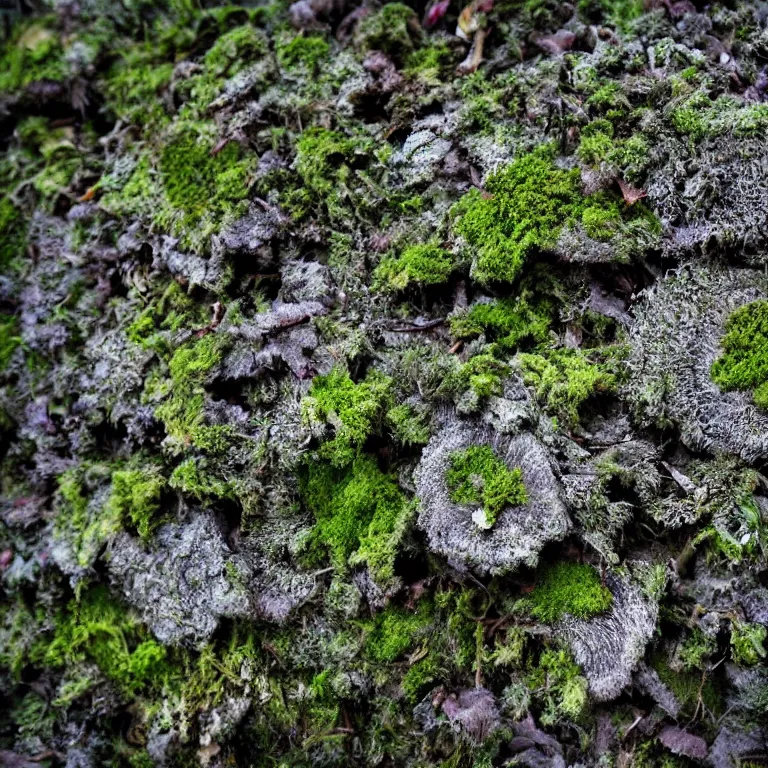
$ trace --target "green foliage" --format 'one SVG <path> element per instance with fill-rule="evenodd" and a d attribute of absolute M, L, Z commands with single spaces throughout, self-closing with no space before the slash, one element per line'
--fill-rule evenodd
<path fill-rule="evenodd" d="M 451 254 L 437 244 L 429 243 L 408 246 L 397 259 L 386 259 L 376 269 L 375 278 L 381 281 L 390 288 L 396 290 L 402 290 L 413 284 L 421 286 L 440 284 L 447 281 L 455 267 Z"/>
<path fill-rule="evenodd" d="M 763 409 L 768 409 L 768 301 L 758 300 L 741 307 L 732 313 L 726 322 L 725 333 L 721 341 L 723 353 L 713 364 L 711 370 L 712 380 L 725 390 L 752 390 L 755 403 Z"/>
<path fill-rule="evenodd" d="M 168 436 L 181 443 L 194 442 L 196 430 L 202 426 L 203 416 L 204 389 L 203 385 L 209 372 L 220 363 L 224 343 L 223 338 L 214 333 L 210 333 L 176 349 L 169 364 L 172 385 L 170 397 L 156 409 L 156 416 L 163 422 Z"/>
<path fill-rule="evenodd" d="M 517 159 L 510 165 L 491 175 L 487 180 L 485 193 L 475 189 L 467 193 L 454 208 L 454 213 L 460 217 L 454 229 L 471 245 L 474 258 L 472 276 L 482 284 L 497 281 L 512 282 L 517 278 L 531 255 L 554 245 L 563 226 L 573 223 L 581 214 L 584 206 L 578 170 L 564 171 L 554 166 L 554 149 L 547 144 Z"/>
<path fill-rule="evenodd" d="M 446 475 L 446 480 L 453 502 L 465 504 L 481 504 L 485 517 L 485 527 L 490 527 L 495 523 L 498 516 L 505 508 L 527 504 L 528 497 L 519 468 L 509 469 L 503 461 L 498 458 L 490 446 L 474 446 L 452 453 L 450 459 L 451 465 Z"/>
<path fill-rule="evenodd" d="M 419 639 L 426 641 L 433 624 L 432 604 L 422 601 L 415 612 L 409 612 L 401 608 L 389 607 L 377 614 L 374 620 L 369 624 L 365 647 L 366 655 L 374 661 L 381 663 L 391 663 L 399 660 L 412 648 Z"/>
<path fill-rule="evenodd" d="M 581 674 L 581 670 L 567 651 L 560 649 L 547 648 L 541 655 L 537 666 L 528 673 L 525 680 L 527 687 L 532 691 L 534 698 L 542 709 L 540 720 L 543 725 L 550 726 L 563 719 L 573 720 L 579 718 L 585 710 L 588 704 L 587 681 Z"/>
<path fill-rule="evenodd" d="M 173 64 L 169 62 L 157 64 L 137 55 L 134 49 L 116 61 L 109 70 L 102 85 L 107 107 L 119 119 L 146 127 L 158 125 L 169 119 L 161 95 L 169 85 L 173 74 Z"/>
<path fill-rule="evenodd" d="M 86 660 L 94 662 L 105 676 L 113 682 L 122 693 L 130 697 L 150 688 L 159 686 L 166 671 L 166 649 L 154 640 L 149 638 L 145 629 L 123 606 L 113 600 L 105 587 L 97 587 L 85 594 L 80 601 L 72 601 L 64 612 L 55 618 L 54 634 L 44 653 L 43 660 L 54 667 L 70 666 Z"/>
<path fill-rule="evenodd" d="M 68 543 L 73 552 L 77 565 L 84 568 L 90 566 L 105 543 L 122 528 L 122 517 L 119 511 L 107 505 L 103 510 L 90 502 L 90 493 L 87 485 L 88 475 L 104 479 L 108 476 L 108 469 L 100 465 L 76 467 L 60 475 L 58 479 L 58 491 L 56 499 L 56 507 L 57 513 L 54 526 L 55 535 Z"/>
<path fill-rule="evenodd" d="M 422 40 L 423 32 L 418 17 L 413 9 L 402 3 L 395 2 L 386 4 L 378 11 L 364 18 L 360 26 L 358 34 L 358 45 L 365 50 L 380 50 L 398 58 L 406 55 L 412 52 Z"/>
<path fill-rule="evenodd" d="M 744 623 L 736 621 L 732 622 L 730 643 L 734 662 L 743 666 L 753 666 L 766 658 L 766 649 L 764 645 L 768 632 L 764 625 L 753 623 Z"/>
<path fill-rule="evenodd" d="M 277 46 L 277 54 L 278 60 L 283 67 L 289 70 L 304 69 L 310 73 L 316 72 L 320 64 L 327 59 L 330 52 L 330 45 L 324 38 L 316 35 L 305 36 L 300 34 L 294 37 L 288 43 Z"/>
<path fill-rule="evenodd" d="M 696 627 L 691 634 L 682 644 L 679 649 L 678 655 L 681 662 L 686 669 L 692 670 L 703 669 L 707 659 L 711 657 L 717 649 L 717 645 L 716 638 L 703 632 Z"/>
<path fill-rule="evenodd" d="M 315 536 L 330 552 L 332 562 L 337 569 L 344 571 L 348 564 L 366 564 L 377 583 L 383 586 L 393 584 L 395 577 L 395 560 L 398 546 L 413 511 L 393 479 L 381 471 L 373 459 L 362 455 L 357 457 L 347 469 L 340 470 L 323 463 L 309 463 L 301 492 L 307 508 L 311 510 L 316 520 Z"/>
<path fill-rule="evenodd" d="M 18 319 L 16 316 L 0 313 L 0 371 L 4 370 L 8 364 L 16 348 L 21 344 L 22 340 L 18 333 Z"/>
<path fill-rule="evenodd" d="M 169 486 L 199 501 L 208 502 L 216 499 L 233 498 L 234 494 L 233 484 L 227 480 L 220 478 L 212 471 L 207 460 L 203 458 L 189 458 L 179 464 L 174 470 L 169 479 Z"/>
<path fill-rule="evenodd" d="M 475 304 L 467 310 L 452 317 L 450 321 L 451 332 L 456 338 L 469 339 L 484 334 L 488 340 L 495 341 L 504 349 L 512 349 L 525 342 L 542 344 L 548 341 L 554 313 L 552 303 L 548 301 L 534 301 L 523 296 L 514 299 L 501 299 L 486 303 Z"/>
<path fill-rule="evenodd" d="M 487 397 L 500 394 L 502 389 L 502 381 L 509 373 L 509 367 L 495 358 L 492 354 L 487 353 L 474 356 L 456 370 L 448 374 L 440 388 L 441 393 L 461 394 L 469 390 L 478 400 Z"/>
<path fill-rule="evenodd" d="M 1 196 L 0 201 L 0 268 L 5 274 L 16 260 L 23 256 L 26 244 L 26 224 L 23 214 L 11 201 L 7 196 Z"/>
<path fill-rule="evenodd" d="M 154 531 L 163 521 L 163 516 L 159 514 L 161 498 L 166 485 L 166 480 L 157 468 L 117 470 L 112 475 L 112 492 L 107 502 L 107 513 L 110 517 L 116 515 L 134 526 L 142 539 L 146 541 L 151 537 Z"/>
<path fill-rule="evenodd" d="M 579 410 L 590 397 L 601 394 L 613 393 L 617 386 L 617 379 L 613 371 L 612 361 L 592 363 L 588 353 L 573 349 L 551 349 L 538 354 L 521 353 L 517 356 L 521 366 L 524 382 L 535 389 L 537 397 L 549 411 L 564 419 L 569 425 L 574 426 L 579 423 Z"/>
<path fill-rule="evenodd" d="M 546 567 L 538 574 L 536 587 L 527 599 L 530 603 L 530 612 L 532 616 L 548 624 L 555 623 L 566 615 L 584 619 L 601 613 L 609 609 L 613 599 L 611 593 L 601 582 L 599 575 L 592 566 L 567 561 L 563 561 Z"/>
<path fill-rule="evenodd" d="M 437 42 L 433 41 L 410 53 L 406 57 L 403 72 L 406 76 L 431 84 L 437 84 L 442 74 L 453 58 L 450 48 L 443 42 Z"/>
<path fill-rule="evenodd" d="M 387 421 L 396 439 L 400 444 L 408 446 L 413 445 L 426 445 L 431 437 L 430 413 L 428 408 L 415 406 L 404 403 L 390 409 L 387 413 Z"/>
<path fill-rule="evenodd" d="M 392 380 L 380 372 L 372 369 L 362 382 L 355 384 L 345 370 L 336 367 L 328 375 L 315 377 L 308 394 L 302 402 L 303 417 L 310 423 L 324 423 L 333 427 L 335 437 L 323 443 L 319 450 L 320 456 L 328 460 L 336 467 L 342 467 L 350 463 L 369 436 L 378 430 L 386 408 L 391 398 Z"/>
<path fill-rule="evenodd" d="M 47 22 L 43 20 L 17 29 L 16 34 L 12 36 L 0 50 L 0 92 L 12 92 L 38 80 L 48 80 L 60 81 L 66 78 L 69 72 L 62 45 L 56 32 L 48 27 Z"/>

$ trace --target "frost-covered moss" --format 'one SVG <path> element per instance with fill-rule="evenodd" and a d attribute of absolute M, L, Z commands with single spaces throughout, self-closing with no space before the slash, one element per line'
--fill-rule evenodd
<path fill-rule="evenodd" d="M 451 454 L 450 468 L 445 478 L 454 502 L 466 504 L 481 504 L 484 519 L 482 527 L 491 528 L 504 508 L 528 503 L 528 496 L 522 478 L 522 473 L 519 468 L 509 469 L 502 460 L 498 458 L 490 446 L 473 446 Z"/>

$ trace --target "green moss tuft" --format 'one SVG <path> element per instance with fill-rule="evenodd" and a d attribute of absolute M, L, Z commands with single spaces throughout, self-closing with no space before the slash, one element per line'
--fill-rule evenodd
<path fill-rule="evenodd" d="M 453 259 L 450 253 L 436 244 L 431 243 L 410 246 L 404 249 L 400 256 L 395 259 L 386 259 L 380 264 L 375 273 L 375 278 L 393 290 L 402 290 L 413 284 L 421 286 L 440 284 L 447 281 L 455 267 Z"/>
<path fill-rule="evenodd" d="M 0 371 L 3 371 L 7 366 L 16 348 L 21 344 L 22 340 L 18 333 L 18 319 L 16 316 L 0 313 Z"/>
<path fill-rule="evenodd" d="M 600 577 L 592 566 L 565 561 L 544 568 L 539 575 L 536 587 L 529 597 L 531 615 L 548 624 L 554 623 L 567 614 L 577 618 L 588 618 L 606 611 L 611 606 L 613 598 L 609 590 L 601 584 Z"/>
<path fill-rule="evenodd" d="M 357 37 L 358 45 L 365 50 L 379 50 L 399 58 L 411 53 L 422 41 L 424 34 L 416 12 L 404 3 L 394 2 L 386 4 L 378 11 L 365 18 L 360 25 Z"/>
<path fill-rule="evenodd" d="M 401 608 L 390 607 L 379 613 L 368 628 L 369 632 L 366 638 L 365 652 L 373 661 L 383 663 L 392 663 L 402 658 L 414 645 L 419 638 L 427 639 L 428 631 L 432 627 L 433 617 L 431 604 L 422 602 L 416 611 L 411 613 Z"/>
<path fill-rule="evenodd" d="M 43 19 L 19 28 L 0 50 L 0 92 L 13 92 L 35 81 L 46 80 L 62 81 L 68 76 L 69 70 L 59 36 Z"/>
<path fill-rule="evenodd" d="M 484 527 L 491 527 L 504 508 L 527 504 L 528 496 L 522 478 L 522 471 L 518 468 L 510 470 L 503 461 L 496 456 L 492 448 L 487 446 L 473 446 L 450 455 L 451 466 L 445 477 L 453 502 L 465 504 L 480 504 L 485 517 Z"/>
<path fill-rule="evenodd" d="M 563 719 L 573 720 L 579 718 L 588 706 L 587 681 L 581 674 L 581 670 L 568 652 L 562 649 L 547 648 L 541 655 L 537 666 L 533 668 L 525 678 L 525 683 L 542 710 L 540 718 L 543 725 L 551 726 Z"/>
<path fill-rule="evenodd" d="M 735 621 L 732 623 L 730 643 L 734 662 L 743 666 L 753 666 L 765 659 L 767 654 L 764 644 L 768 635 L 768 630 L 764 625 L 753 623 L 743 623 Z"/>
<path fill-rule="evenodd" d="M 115 471 L 112 476 L 112 491 L 107 503 L 108 516 L 119 515 L 122 520 L 134 526 L 142 539 L 146 541 L 151 537 L 154 531 L 163 521 L 164 517 L 159 514 L 162 494 L 166 486 L 166 480 L 157 468 L 147 468 L 145 469 L 129 469 Z"/>
<path fill-rule="evenodd" d="M 587 400 L 596 395 L 612 393 L 616 390 L 617 382 L 610 357 L 604 362 L 591 362 L 587 354 L 579 350 L 563 349 L 554 349 L 538 354 L 521 353 L 518 357 L 522 370 L 524 382 L 535 389 L 537 396 L 549 411 L 562 418 L 571 426 L 577 425 L 579 420 L 579 410 Z"/>
<path fill-rule="evenodd" d="M 347 470 L 341 471 L 325 464 L 312 463 L 308 466 L 302 492 L 306 506 L 312 511 L 317 522 L 315 534 L 319 542 L 329 550 L 334 567 L 343 571 L 349 564 L 366 564 L 377 583 L 383 586 L 393 583 L 395 576 L 395 559 L 398 546 L 413 511 L 393 479 L 382 472 L 371 457 L 358 456 Z"/>
<path fill-rule="evenodd" d="M 387 413 L 387 421 L 397 441 L 403 445 L 427 445 L 431 436 L 430 412 L 428 408 L 413 406 L 409 404 L 402 404 L 390 409 Z"/>
<path fill-rule="evenodd" d="M 302 402 L 303 417 L 311 424 L 322 423 L 333 427 L 334 437 L 323 444 L 318 451 L 321 457 L 327 459 L 336 467 L 342 467 L 351 462 L 368 437 L 378 429 L 387 405 L 391 399 L 392 379 L 375 370 L 371 371 L 361 383 L 355 384 L 345 370 L 336 367 L 328 375 L 316 377 L 308 394 Z"/>
<path fill-rule="evenodd" d="M 278 60 L 283 67 L 289 70 L 304 69 L 310 73 L 315 73 L 318 69 L 320 64 L 328 58 L 330 51 L 330 45 L 324 38 L 316 35 L 297 35 L 290 42 L 276 46 Z"/>
<path fill-rule="evenodd" d="M 466 194 L 453 209 L 459 217 L 455 229 L 472 248 L 474 258 L 472 276 L 483 284 L 497 281 L 512 282 L 517 278 L 531 255 L 538 250 L 544 250 L 554 244 L 563 226 L 574 222 L 581 214 L 584 206 L 578 170 L 567 171 L 556 168 L 554 164 L 554 149 L 550 146 L 542 146 L 488 177 L 485 193 L 475 189 Z"/>
<path fill-rule="evenodd" d="M 726 391 L 735 390 L 745 391 L 752 390 L 755 403 L 761 408 L 768 409 L 768 301 L 760 300 L 745 305 L 731 314 L 726 323 L 724 336 L 721 342 L 723 353 L 712 365 L 711 372 L 713 381 Z"/>
<path fill-rule="evenodd" d="M 26 222 L 22 212 L 4 195 L 0 200 L 0 270 L 7 274 L 16 260 L 20 259 L 24 253 L 26 245 Z"/>

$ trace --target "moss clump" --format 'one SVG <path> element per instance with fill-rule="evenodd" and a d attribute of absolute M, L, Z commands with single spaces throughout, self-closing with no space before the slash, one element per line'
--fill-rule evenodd
<path fill-rule="evenodd" d="M 16 348 L 20 345 L 22 340 L 18 333 L 18 319 L 16 316 L 0 313 L 0 371 L 4 370 L 7 366 Z"/>
<path fill-rule="evenodd" d="M 421 286 L 441 284 L 447 281 L 455 267 L 453 259 L 450 253 L 436 244 L 429 243 L 409 246 L 403 250 L 402 254 L 396 259 L 388 259 L 382 262 L 376 270 L 375 277 L 380 280 L 391 289 L 402 290 L 413 284 Z"/>
<path fill-rule="evenodd" d="M 344 571 L 348 564 L 366 564 L 376 582 L 383 586 L 391 584 L 395 577 L 394 564 L 398 545 L 410 517 L 411 507 L 393 479 L 382 472 L 372 458 L 359 455 L 347 470 L 341 471 L 325 464 L 310 463 L 303 486 L 303 497 L 306 505 L 313 513 L 317 522 L 315 533 L 318 541 L 328 549 L 335 567 Z"/>
<path fill-rule="evenodd" d="M 218 477 L 212 472 L 206 459 L 202 458 L 188 458 L 175 468 L 169 479 L 169 486 L 201 502 L 209 502 L 217 499 L 234 498 L 233 484 L 227 480 Z"/>
<path fill-rule="evenodd" d="M 317 72 L 320 63 L 328 58 L 330 51 L 330 45 L 324 38 L 316 35 L 297 35 L 289 43 L 277 46 L 277 56 L 281 66 L 288 70 L 305 69 L 311 73 Z"/>
<path fill-rule="evenodd" d="M 402 57 L 412 52 L 421 43 L 424 34 L 416 12 L 403 3 L 395 2 L 384 5 L 380 10 L 364 19 L 360 26 L 357 38 L 358 45 L 365 50 L 380 50 L 398 58 Z"/>
<path fill-rule="evenodd" d="M 609 590 L 602 584 L 599 576 L 595 569 L 588 565 L 564 561 L 547 567 L 539 574 L 536 587 L 529 597 L 531 615 L 545 623 L 554 623 L 566 615 L 584 619 L 604 612 L 611 606 L 613 599 Z"/>
<path fill-rule="evenodd" d="M 167 400 L 156 409 L 156 417 L 163 422 L 168 436 L 183 445 L 194 442 L 195 432 L 202 425 L 203 419 L 204 389 L 203 385 L 209 372 L 221 361 L 223 346 L 221 337 L 211 333 L 177 349 L 170 361 L 169 366 L 171 378 L 171 393 Z"/>
<path fill-rule="evenodd" d="M 587 680 L 581 675 L 581 670 L 568 652 L 562 649 L 547 648 L 541 655 L 537 666 L 532 668 L 525 678 L 526 687 L 531 691 L 536 702 L 542 709 L 540 720 L 545 726 L 551 726 L 563 719 L 578 719 L 588 705 Z"/>
<path fill-rule="evenodd" d="M 26 246 L 26 224 L 22 212 L 6 197 L 0 197 L 0 270 L 7 272 L 15 260 L 19 259 L 23 254 Z"/>
<path fill-rule="evenodd" d="M 160 687 L 166 670 L 166 649 L 150 637 L 140 623 L 121 605 L 113 600 L 104 586 L 87 592 L 80 601 L 72 601 L 64 612 L 55 619 L 54 635 L 45 650 L 41 660 L 53 666 L 70 666 L 88 660 L 94 662 L 105 676 L 125 695 L 133 695 L 152 687 Z"/>
<path fill-rule="evenodd" d="M 765 626 L 758 624 L 743 623 L 734 621 L 732 625 L 730 642 L 733 659 L 735 663 L 745 666 L 752 666 L 759 663 L 766 658 L 766 649 L 764 645 L 768 632 Z"/>
<path fill-rule="evenodd" d="M 610 359 L 606 362 L 591 362 L 587 354 L 579 350 L 559 349 L 537 354 L 522 353 L 517 357 L 521 365 L 524 382 L 535 389 L 537 397 L 542 401 L 547 409 L 563 419 L 572 427 L 579 423 L 579 410 L 585 402 L 595 395 L 613 393 L 617 386 L 617 379 L 613 371 Z"/>
<path fill-rule="evenodd" d="M 166 480 L 157 468 L 129 469 L 115 471 L 112 475 L 112 490 L 107 506 L 109 515 L 117 514 L 126 522 L 134 526 L 142 539 L 147 540 L 151 537 L 154 531 L 163 521 L 163 516 L 159 514 L 162 494 L 166 486 Z"/>
<path fill-rule="evenodd" d="M 759 300 L 741 307 L 731 314 L 726 323 L 724 336 L 721 342 L 723 353 L 712 365 L 711 372 L 713 381 L 726 391 L 735 390 L 745 391 L 752 390 L 755 403 L 761 408 L 768 409 L 768 300 Z"/>
<path fill-rule="evenodd" d="M 328 375 L 315 377 L 308 394 L 302 403 L 303 416 L 310 424 L 318 422 L 333 426 L 334 436 L 319 448 L 319 455 L 337 467 L 341 467 L 350 463 L 367 438 L 378 429 L 387 405 L 391 399 L 392 379 L 377 371 L 371 371 L 361 383 L 355 384 L 345 370 L 336 367 Z"/>
<path fill-rule="evenodd" d="M 366 641 L 365 652 L 373 661 L 384 663 L 392 663 L 403 657 L 405 653 L 411 649 L 419 637 L 426 637 L 433 621 L 432 606 L 428 603 L 421 603 L 416 612 L 408 612 L 401 608 L 390 607 L 378 614 L 370 626 Z"/>
<path fill-rule="evenodd" d="M 440 390 L 445 393 L 460 395 L 469 391 L 477 402 L 484 398 L 500 394 L 502 389 L 502 379 L 509 374 L 509 367 L 495 358 L 492 354 L 487 353 L 474 356 L 445 378 Z"/>
<path fill-rule="evenodd" d="M 120 119 L 146 128 L 163 124 L 168 118 L 161 93 L 170 85 L 173 73 L 173 64 L 168 62 L 156 64 L 132 49 L 111 66 L 104 79 L 102 88 L 105 98 L 107 109 Z"/>
<path fill-rule="evenodd" d="M 459 217 L 455 229 L 473 249 L 472 277 L 483 283 L 498 281 L 513 282 L 520 274 L 524 265 L 535 251 L 545 249 L 554 245 L 563 227 L 576 221 L 585 208 L 578 169 L 567 171 L 556 168 L 554 164 L 554 149 L 550 146 L 542 146 L 488 177 L 485 193 L 475 189 L 466 194 L 453 209 Z"/>
<path fill-rule="evenodd" d="M 34 23 L 19 29 L 0 51 L 0 92 L 11 92 L 38 80 L 50 80 L 61 81 L 67 77 L 69 70 L 64 54 L 64 50 L 57 34 L 44 23 Z"/>
<path fill-rule="evenodd" d="M 450 459 L 450 468 L 445 476 L 452 501 L 463 504 L 481 504 L 484 517 L 482 527 L 487 528 L 492 526 L 503 509 L 526 504 L 528 500 L 528 495 L 524 485 L 520 468 L 509 469 L 505 463 L 496 456 L 492 448 L 487 446 L 474 446 L 452 453 Z"/>
<path fill-rule="evenodd" d="M 165 192 L 171 206 L 185 214 L 180 221 L 162 221 L 166 225 L 175 225 L 174 230 L 183 234 L 183 230 L 200 226 L 204 219 L 213 216 L 219 218 L 248 196 L 249 176 L 255 167 L 255 161 L 246 157 L 237 142 L 230 142 L 215 154 L 205 135 L 201 135 L 193 126 L 189 126 L 167 144 L 162 150 L 159 166 Z M 160 213 L 159 217 L 164 220 L 168 214 Z"/>
<path fill-rule="evenodd" d="M 466 311 L 451 318 L 450 325 L 452 334 L 459 339 L 470 339 L 484 334 L 488 340 L 495 341 L 504 349 L 512 349 L 525 342 L 540 344 L 548 341 L 554 313 L 552 302 L 544 301 L 535 302 L 523 297 L 516 299 L 504 299 L 474 305 Z"/>
<path fill-rule="evenodd" d="M 403 445 L 427 445 L 431 436 L 430 414 L 428 407 L 419 407 L 408 404 L 401 404 L 389 410 L 387 414 L 387 421 L 397 441 Z"/>

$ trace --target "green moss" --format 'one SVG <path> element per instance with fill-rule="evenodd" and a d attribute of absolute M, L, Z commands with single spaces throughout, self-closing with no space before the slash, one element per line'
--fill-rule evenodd
<path fill-rule="evenodd" d="M 87 475 L 93 476 L 97 481 L 108 476 L 108 469 L 100 465 L 72 468 L 58 477 L 58 491 L 55 504 L 57 513 L 54 525 L 55 536 L 67 542 L 74 555 L 77 565 L 83 568 L 91 565 L 106 542 L 122 529 L 122 519 L 118 511 L 107 506 L 103 510 L 90 503 L 90 493 L 87 483 Z"/>
<path fill-rule="evenodd" d="M 621 222 L 621 214 L 617 201 L 610 201 L 588 206 L 582 211 L 581 221 L 588 236 L 596 240 L 603 241 L 610 240 L 617 232 L 618 226 Z"/>
<path fill-rule="evenodd" d="M 481 504 L 485 518 L 485 527 L 490 527 L 495 523 L 498 516 L 505 508 L 527 504 L 528 496 L 522 478 L 522 473 L 519 468 L 509 469 L 503 461 L 498 458 L 490 446 L 472 446 L 450 455 L 450 468 L 445 476 L 452 501 L 463 504 Z"/>
<path fill-rule="evenodd" d="M 0 313 L 0 371 L 3 371 L 7 366 L 16 348 L 23 342 L 19 335 L 18 320 L 16 316 Z"/>
<path fill-rule="evenodd" d="M 571 427 L 579 423 L 579 410 L 588 399 L 596 395 L 615 392 L 618 380 L 613 372 L 613 364 L 610 357 L 604 362 L 591 363 L 588 354 L 580 350 L 562 349 L 554 349 L 538 354 L 521 353 L 517 356 L 521 365 L 524 382 L 535 389 L 537 397 L 549 411 L 564 419 Z"/>
<path fill-rule="evenodd" d="M 717 645 L 716 638 L 705 634 L 700 629 L 695 628 L 691 635 L 685 639 L 679 649 L 679 658 L 684 667 L 689 670 L 700 670 L 704 668 L 706 661 L 717 651 Z"/>
<path fill-rule="evenodd" d="M 428 408 L 415 406 L 408 404 L 402 404 L 390 409 L 387 413 L 387 421 L 397 441 L 404 446 L 427 444 L 431 436 L 430 412 Z"/>
<path fill-rule="evenodd" d="M 318 69 L 319 65 L 328 58 L 330 51 L 330 45 L 324 38 L 316 35 L 296 35 L 289 43 L 277 45 L 277 54 L 278 60 L 283 67 L 289 70 L 304 69 L 310 73 L 315 73 Z"/>
<path fill-rule="evenodd" d="M 501 299 L 486 303 L 476 304 L 467 310 L 453 316 L 450 321 L 451 332 L 458 339 L 471 339 L 483 334 L 491 341 L 496 341 L 503 349 L 512 349 L 525 342 L 541 344 L 549 340 L 549 332 L 553 321 L 554 307 L 550 301 L 532 301 L 524 295 L 515 299 Z"/>
<path fill-rule="evenodd" d="M 587 133 L 582 134 L 577 151 L 577 155 L 581 161 L 591 166 L 599 166 L 602 161 L 606 160 L 614 149 L 614 142 L 609 134 L 601 132 Z"/>
<path fill-rule="evenodd" d="M 413 284 L 421 286 L 440 284 L 447 281 L 455 267 L 453 259 L 450 253 L 435 243 L 427 243 L 406 247 L 398 258 L 385 260 L 380 264 L 375 273 L 375 278 L 393 290 L 402 290 Z"/>
<path fill-rule="evenodd" d="M 188 458 L 175 468 L 169 479 L 169 486 L 201 502 L 210 502 L 217 499 L 234 498 L 235 494 L 232 482 L 217 476 L 205 458 Z"/>
<path fill-rule="evenodd" d="M 431 687 L 444 676 L 444 670 L 436 654 L 428 654 L 425 658 L 421 659 L 412 665 L 403 677 L 401 684 L 402 689 L 408 701 L 412 704 L 416 704 L 427 691 Z"/>
<path fill-rule="evenodd" d="M 160 686 L 166 669 L 166 649 L 150 637 L 144 627 L 121 605 L 113 600 L 105 587 L 97 587 L 85 594 L 80 601 L 72 601 L 64 613 L 56 617 L 53 637 L 47 646 L 43 658 L 44 662 L 55 667 L 73 665 L 86 660 L 94 662 L 105 676 L 113 682 L 123 694 L 131 696 L 149 688 Z"/>
<path fill-rule="evenodd" d="M 369 625 L 365 648 L 366 655 L 374 661 L 381 663 L 392 663 L 402 658 L 415 644 L 418 639 L 427 640 L 433 621 L 432 606 L 427 602 L 422 601 L 415 612 L 409 612 L 401 608 L 390 607 L 379 613 Z"/>
<path fill-rule="evenodd" d="M 125 56 L 117 60 L 108 71 L 103 83 L 106 107 L 120 119 L 146 128 L 155 125 L 159 125 L 168 120 L 167 114 L 162 96 L 164 90 L 169 86 L 173 73 L 173 63 L 156 63 L 139 59 L 134 55 Z"/>
<path fill-rule="evenodd" d="M 392 584 L 395 578 L 395 560 L 398 546 L 413 511 L 393 479 L 381 471 L 374 460 L 366 456 L 358 456 L 346 470 L 341 471 L 325 464 L 310 463 L 302 487 L 302 495 L 307 508 L 314 514 L 316 521 L 315 537 L 330 553 L 332 562 L 337 569 L 345 570 L 348 564 L 366 564 L 373 578 L 382 586 Z"/>
<path fill-rule="evenodd" d="M 764 644 L 768 635 L 768 630 L 764 625 L 753 623 L 732 622 L 730 643 L 734 662 L 743 666 L 754 666 L 766 658 L 766 649 Z"/>
<path fill-rule="evenodd" d="M 588 565 L 565 561 L 546 567 L 538 574 L 536 587 L 529 597 L 531 615 L 548 624 L 555 623 L 567 614 L 577 618 L 588 618 L 599 614 L 609 609 L 613 599 L 611 593 L 601 582 L 600 577 L 594 568 Z"/>
<path fill-rule="evenodd" d="M 526 676 L 525 683 L 541 710 L 540 720 L 544 726 L 551 726 L 564 719 L 573 720 L 578 719 L 588 706 L 587 681 L 581 674 L 581 670 L 567 650 L 548 648 L 543 651 L 536 666 L 532 668 Z"/>
<path fill-rule="evenodd" d="M 509 374 L 509 367 L 495 358 L 492 354 L 487 353 L 474 356 L 446 377 L 440 388 L 441 392 L 457 395 L 470 391 L 478 400 L 501 393 L 503 378 Z"/>
<path fill-rule="evenodd" d="M 432 85 L 438 84 L 440 78 L 453 59 L 453 55 L 447 44 L 441 41 L 431 41 L 430 43 L 406 55 L 403 73 L 408 77 L 413 78 Z"/>
<path fill-rule="evenodd" d="M 142 539 L 147 540 L 151 537 L 154 531 L 164 520 L 164 516 L 160 514 L 161 498 L 166 485 L 166 480 L 157 468 L 146 468 L 142 469 L 129 469 L 115 471 L 112 475 L 112 491 L 107 503 L 107 513 L 110 517 L 117 515 L 125 522 L 134 526 Z"/>
<path fill-rule="evenodd" d="M 46 80 L 62 81 L 67 77 L 69 70 L 60 40 L 55 31 L 48 26 L 48 21 L 42 20 L 18 27 L 15 33 L 0 50 L 0 92 L 13 92 L 35 81 Z"/>
<path fill-rule="evenodd" d="M 547 144 L 517 159 L 510 165 L 491 175 L 487 180 L 485 193 L 475 189 L 466 194 L 453 209 L 459 219 L 455 228 L 471 247 L 473 256 L 472 277 L 483 283 L 498 281 L 512 282 L 519 276 L 525 264 L 534 253 L 553 246 L 563 226 L 573 222 L 580 216 L 584 206 L 578 170 L 567 171 L 556 168 L 554 164 L 554 149 Z"/>
<path fill-rule="evenodd" d="M 712 379 L 724 390 L 752 391 L 755 403 L 761 408 L 768 409 L 768 301 L 760 300 L 741 307 L 731 314 L 726 323 L 724 336 L 721 341 L 723 353 L 713 364 L 711 370 Z"/>
<path fill-rule="evenodd" d="M 196 430 L 202 425 L 203 419 L 204 389 L 203 385 L 210 371 L 220 363 L 225 341 L 213 332 L 177 349 L 170 361 L 169 366 L 172 384 L 171 393 L 167 400 L 156 409 L 156 417 L 163 422 L 167 435 L 183 445 L 193 441 Z"/>
<path fill-rule="evenodd" d="M 651 660 L 651 665 L 657 672 L 661 680 L 673 693 L 681 706 L 683 714 L 690 716 L 700 707 L 700 701 L 704 704 L 708 710 L 717 716 L 724 711 L 724 703 L 717 686 L 711 674 L 702 675 L 702 670 L 685 670 L 677 668 L 673 669 L 663 655 L 656 653 Z"/>
<path fill-rule="evenodd" d="M 369 436 L 378 430 L 387 405 L 391 399 L 392 379 L 373 369 L 361 383 L 355 384 L 345 370 L 336 367 L 328 375 L 315 377 L 308 394 L 302 402 L 303 417 L 311 424 L 322 423 L 333 427 L 334 437 L 321 445 L 319 452 L 321 457 L 327 459 L 337 468 L 350 463 Z"/>
<path fill-rule="evenodd" d="M 11 201 L 8 197 L 2 196 L 0 200 L 0 270 L 7 274 L 14 262 L 23 256 L 26 246 L 26 221 L 22 213 Z"/>
<path fill-rule="evenodd" d="M 414 10 L 403 3 L 395 2 L 386 4 L 378 11 L 366 17 L 361 23 L 357 37 L 359 46 L 365 50 L 380 50 L 399 58 L 411 53 L 418 45 L 422 41 L 423 33 L 418 17 Z"/>

